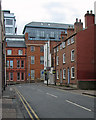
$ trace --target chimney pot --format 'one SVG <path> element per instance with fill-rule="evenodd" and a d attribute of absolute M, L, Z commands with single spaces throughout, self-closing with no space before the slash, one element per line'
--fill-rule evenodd
<path fill-rule="evenodd" d="M 87 11 L 87 14 L 89 14 L 89 11 Z"/>
<path fill-rule="evenodd" d="M 81 19 L 79 19 L 80 24 L 81 23 Z"/>
<path fill-rule="evenodd" d="M 78 22 L 78 18 L 76 18 L 76 22 Z"/>
<path fill-rule="evenodd" d="M 92 14 L 92 10 L 90 10 L 90 14 Z"/>

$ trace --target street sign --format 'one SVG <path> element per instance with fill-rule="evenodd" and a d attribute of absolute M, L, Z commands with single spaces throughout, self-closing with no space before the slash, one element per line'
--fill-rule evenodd
<path fill-rule="evenodd" d="M 30 73 L 28 73 L 28 76 L 30 76 Z"/>
<path fill-rule="evenodd" d="M 44 74 L 44 71 L 42 71 L 42 74 Z"/>

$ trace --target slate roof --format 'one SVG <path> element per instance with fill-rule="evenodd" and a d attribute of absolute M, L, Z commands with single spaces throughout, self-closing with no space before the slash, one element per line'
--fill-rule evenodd
<path fill-rule="evenodd" d="M 64 28 L 62 27 L 67 28 L 70 26 L 74 26 L 71 24 L 66 24 L 56 23 L 44 22 L 31 22 L 26 25 L 27 26 L 34 26 L 47 27 L 51 27 L 56 28 L 54 27 L 59 28 Z"/>
<path fill-rule="evenodd" d="M 25 41 L 7 41 L 7 47 L 26 47 Z"/>

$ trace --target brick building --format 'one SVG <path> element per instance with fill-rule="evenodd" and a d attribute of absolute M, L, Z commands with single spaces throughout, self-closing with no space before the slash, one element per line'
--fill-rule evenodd
<path fill-rule="evenodd" d="M 58 42 L 60 42 L 60 35 L 62 31 L 63 31 L 67 32 L 68 26 L 70 26 L 67 24 L 61 24 L 53 23 L 37 22 L 32 22 L 26 25 L 25 26 L 23 32 L 24 35 L 25 33 L 25 41 L 27 49 L 27 80 L 36 81 L 40 80 L 42 77 L 42 72 L 44 69 L 44 44 L 48 41 L 52 41 L 52 43 Z M 72 26 L 74 25 L 70 25 L 71 27 Z M 52 46 L 52 45 L 51 43 L 51 48 Z"/>
<path fill-rule="evenodd" d="M 96 83 L 96 30 L 95 19 L 95 15 L 91 12 L 93 11 L 87 11 L 87 12 L 85 15 L 85 29 L 83 29 L 83 24 L 81 21 L 81 20 L 76 19 L 76 21 L 74 24 L 74 28 L 70 28 L 67 30 L 67 34 L 63 33 L 62 34 L 62 43 L 58 44 L 55 48 L 54 46 L 54 68 L 56 71 L 56 83 L 59 84 L 73 85 L 77 85 L 79 88 L 84 89 L 93 89 L 95 88 L 94 83 Z"/>
<path fill-rule="evenodd" d="M 24 38 L 23 36 L 17 36 L 19 35 L 12 36 L 8 35 L 10 36 L 6 36 L 6 78 L 7 84 L 19 83 L 26 82 L 26 68 L 27 70 L 26 65 L 26 47 L 25 43 Z"/>

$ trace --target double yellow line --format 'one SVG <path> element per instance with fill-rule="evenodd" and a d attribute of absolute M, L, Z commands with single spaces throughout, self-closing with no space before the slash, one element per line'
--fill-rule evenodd
<path fill-rule="evenodd" d="M 38 116 L 36 114 L 29 104 L 20 92 L 15 88 L 15 90 L 19 97 L 25 108 L 29 115 L 32 120 L 35 120 L 33 119 L 37 120 L 36 119 L 39 120 Z M 30 113 L 30 111 L 31 111 L 31 112 Z M 32 116 L 32 114 L 33 114 L 33 115 Z"/>

